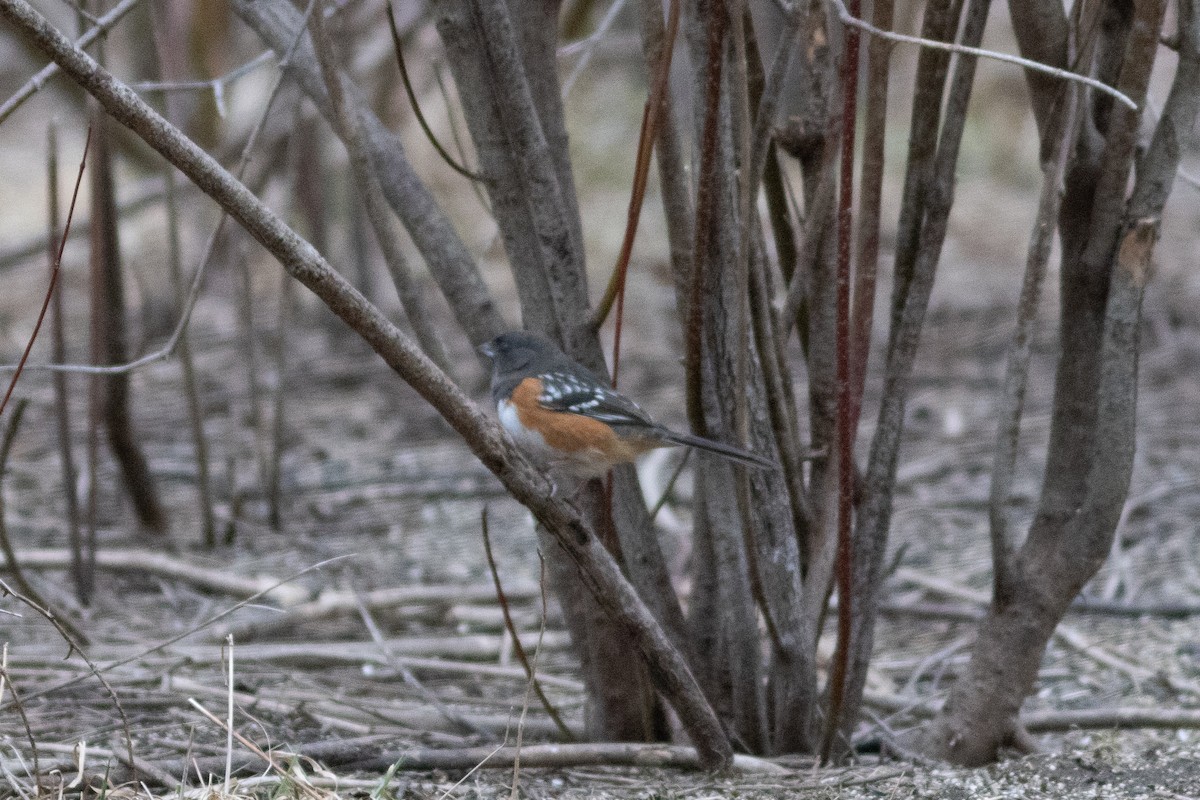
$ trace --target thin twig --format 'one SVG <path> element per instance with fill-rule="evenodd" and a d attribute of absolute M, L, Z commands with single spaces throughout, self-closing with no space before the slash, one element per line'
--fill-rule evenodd
<path fill-rule="evenodd" d="M 3 655 L 3 662 L 0 666 L 0 689 L 7 683 L 12 700 L 4 707 L 11 707 L 16 710 L 20 718 L 30 746 L 33 769 L 32 777 L 36 788 L 38 786 L 40 773 L 39 757 L 37 744 L 24 705 L 23 699 L 18 695 L 14 682 L 9 678 L 7 666 L 8 645 L 5 641 Z"/>
<path fill-rule="evenodd" d="M 256 310 L 253 278 L 250 261 L 244 243 L 235 244 L 233 257 L 241 283 L 241 290 L 237 298 L 237 313 L 243 350 L 240 360 L 245 372 L 245 381 L 247 387 L 245 421 L 251 435 L 251 451 L 260 487 L 264 492 L 269 483 L 268 456 L 262 435 L 263 403 L 262 372 L 260 367 L 255 324 Z M 235 457 L 229 454 L 227 463 L 228 469 L 228 490 L 231 498 L 229 527 L 226 536 L 227 540 L 234 538 L 242 500 L 238 487 Z M 210 244 L 215 243 L 215 236 L 210 239 Z"/>
<path fill-rule="evenodd" d="M 674 45 L 678 30 L 682 0 L 670 0 L 667 28 L 659 61 L 655 66 L 655 79 L 645 105 L 635 161 L 635 168 L 627 214 L 627 221 L 620 252 L 604 296 L 597 305 L 591 320 L 592 327 L 597 329 L 603 324 L 615 301 L 617 306 L 617 321 L 613 351 L 612 384 L 616 387 L 619 371 L 620 343 L 627 272 L 643 206 L 654 142 L 662 122 L 667 96 Z M 618 0 L 614 8 L 623 1 Z"/>
<path fill-rule="evenodd" d="M 267 481 L 263 488 L 267 498 L 268 510 L 268 524 L 276 531 L 282 530 L 283 454 L 286 447 L 286 412 L 289 398 L 288 375 L 288 357 L 291 346 L 289 335 L 295 300 L 294 282 L 285 274 L 280 278 L 279 297 L 279 308 L 274 357 L 275 383 L 272 407 L 270 438 L 270 456 L 267 462 Z M 302 175 L 297 175 L 297 180 L 303 180 Z"/>
<path fill-rule="evenodd" d="M 483 756 L 473 763 L 463 776 L 438 796 L 437 800 L 445 800 L 461 785 L 467 780 L 477 771 L 486 765 L 492 757 L 506 746 L 502 743 L 483 755 Z M 404 758 L 399 761 L 395 762 L 394 767 L 398 769 Z"/>
<path fill-rule="evenodd" d="M 279 587 L 291 582 L 307 573 L 344 559 L 351 557 L 355 554 L 345 554 L 322 561 L 304 568 L 278 581 L 259 592 L 191 627 L 165 640 L 125 658 L 105 663 L 103 667 L 98 667 L 87 661 L 90 671 L 38 690 L 25 699 L 36 699 L 70 687 L 79 684 L 92 674 L 108 686 L 101 676 L 125 665 L 139 661 L 208 627 L 266 596 Z M 0 704 L 0 712 L 6 711 L 8 704 Z"/>
<path fill-rule="evenodd" d="M 68 645 L 68 658 L 72 652 L 78 654 L 88 668 L 88 672 L 71 681 L 77 683 L 92 675 L 98 680 L 113 703 L 120 719 L 125 744 L 131 761 L 135 756 L 129 720 L 116 692 L 102 673 L 113 667 L 110 663 L 102 671 L 84 652 L 81 640 L 73 635 L 65 620 L 56 615 L 48 608 L 23 595 L 13 591 L 4 581 L 0 580 L 0 589 L 28 607 L 52 624 L 60 635 Z M 25 698 L 27 701 L 44 695 L 47 690 L 40 690 Z M 13 704 L 0 704 L 0 713 Z"/>
<path fill-rule="evenodd" d="M 52 77 L 60 70 L 56 63 L 49 63 L 0 106 L 0 125 L 4 122 L 14 111 L 40 89 Z M 94 25 L 74 42 L 77 48 L 84 49 L 114 26 L 131 10 L 137 5 L 140 0 L 123 0 L 103 16 L 96 20 Z"/>
<path fill-rule="evenodd" d="M 806 293 L 809 276 L 820 254 L 820 246 L 825 234 L 824 228 L 836 195 L 836 180 L 835 165 L 837 149 L 827 146 L 820 169 L 820 173 L 803 221 L 803 244 L 788 285 L 783 306 L 779 316 L 779 328 L 786 338 L 793 326 L 797 324 L 798 315 L 807 301 Z M 801 330 L 802 343 L 807 332 Z"/>
<path fill-rule="evenodd" d="M 65 247 L 81 185 L 93 131 L 89 126 L 67 217 L 64 233 L 59 243 L 58 251 L 53 263 L 49 283 L 38 318 L 20 360 L 13 370 L 14 374 L 8 385 L 3 401 L 0 401 L 0 415 L 6 407 L 36 339 L 47 311 L 59 277 L 62 257 Z"/>
<path fill-rule="evenodd" d="M 182 783 L 156 764 L 146 759 L 117 750 L 103 752 L 104 755 L 109 755 L 127 767 L 133 775 L 141 778 L 143 788 L 146 782 L 152 782 L 165 787 L 172 787 Z M 83 758 L 79 759 L 79 775 L 86 775 Z M 99 748 L 81 751 L 98 756 L 102 754 Z M 81 741 L 81 745 L 87 744 Z"/>
<path fill-rule="evenodd" d="M 437 695 L 418 679 L 408 666 L 395 656 L 394 652 L 388 647 L 386 641 L 367 605 L 356 592 L 356 597 L 359 615 L 372 639 L 384 655 L 389 665 L 398 672 L 406 683 L 414 689 L 448 721 L 453 725 L 466 732 L 490 741 L 495 739 L 490 732 L 446 706 Z"/>
<path fill-rule="evenodd" d="M 447 109 L 446 118 L 446 123 L 460 160 L 466 160 L 467 148 L 460 127 L 458 115 L 454 113 L 454 105 L 451 99 L 451 93 L 441 71 L 441 64 L 433 64 L 432 71 L 434 80 L 437 85 L 440 96 Z M 489 200 L 479 181 L 470 181 L 469 186 L 488 218 L 495 219 Z M 498 230 L 493 236 L 493 243 L 501 236 Z"/>
<path fill-rule="evenodd" d="M 234 638 L 232 634 L 227 636 L 228 670 L 227 730 L 226 753 L 224 790 L 227 795 L 231 790 L 231 782 L 234 726 Z"/>
<path fill-rule="evenodd" d="M 204 545 L 211 548 L 216 546 L 216 533 L 210 477 L 211 473 L 208 442 L 204 428 L 204 417 L 189 338 L 183 330 L 178 341 L 183 393 L 187 408 L 196 466 L 197 478 L 196 485 L 200 516 L 201 536 Z M 176 173 L 172 166 L 165 162 L 162 169 L 166 191 L 168 265 L 177 313 L 183 317 L 186 299 L 183 275 L 180 224 L 180 211 Z M 165 40 L 161 11 L 152 6 L 151 22 L 154 34 L 154 54 L 160 75 L 164 73 L 168 44 Z M 167 118 L 177 120 L 179 116 L 173 97 L 163 98 Z M 66 376 L 56 374 L 54 379 L 61 380 Z M 218 109 L 221 102 L 218 94 Z"/>
<path fill-rule="evenodd" d="M 649 518 L 650 522 L 654 522 L 658 514 L 667 502 L 675 484 L 682 473 L 688 462 L 693 451 L 693 448 L 686 448 L 681 459 L 671 474 L 663 489 L 659 498 L 649 512 Z"/>
<path fill-rule="evenodd" d="M 575 737 L 562 719 L 558 711 L 546 696 L 536 675 L 536 659 L 531 663 L 521 642 L 511 615 L 508 599 L 503 588 L 490 542 L 487 505 L 481 510 L 481 529 L 485 554 L 493 581 L 497 598 L 503 615 L 504 624 L 512 639 L 514 652 L 525 671 L 527 681 L 537 695 L 541 703 L 556 726 L 567 741 L 574 741 Z M 539 650 L 544 633 L 544 623 L 538 639 Z"/>
<path fill-rule="evenodd" d="M 585 38 L 565 45 L 558 50 L 558 56 L 564 56 L 573 55 L 578 52 L 582 53 L 569 74 L 562 84 L 561 93 L 564 99 L 569 96 L 576 82 L 590 62 L 598 44 L 608 32 L 625 6 L 626 0 L 614 0 L 594 31 Z M 673 4 L 678 5 L 678 0 Z"/>
<path fill-rule="evenodd" d="M 1026 69 L 1061 79 L 1080 83 L 1111 96 L 1132 110 L 1137 111 L 1139 106 L 1126 95 L 1099 80 L 1018 56 L 966 45 L 929 39 L 882 30 L 849 13 L 843 0 L 832 0 L 840 19 L 844 24 L 858 28 L 871 35 L 881 37 L 887 40 L 955 53 L 991 59 L 1020 66 Z"/>
<path fill-rule="evenodd" d="M 852 393 L 856 431 L 861 412 L 873 325 L 880 241 L 880 223 L 887 123 L 887 108 L 891 47 L 887 41 L 874 36 L 868 44 L 868 56 L 861 164 L 857 234 L 851 330 L 852 336 Z M 894 0 L 876 0 L 872 4 L 872 17 L 876 27 L 891 28 L 894 12 Z"/>
<path fill-rule="evenodd" d="M 422 111 L 411 82 L 404 58 L 402 45 L 394 13 L 389 0 L 385 7 L 397 63 L 402 82 L 411 107 L 420 127 L 428 140 L 445 163 L 456 172 L 469 180 L 483 182 L 484 177 L 460 164 L 444 148 L 430 127 Z M 318 45 L 317 51 L 320 58 L 320 49 Z M 330 86 L 328 79 L 325 85 Z M 340 104 L 335 102 L 335 106 Z"/>
<path fill-rule="evenodd" d="M 71 574 L 78 602 L 84 603 L 82 548 L 77 482 L 78 473 L 73 454 L 70 418 L 71 398 L 66 374 L 54 375 L 53 385 L 56 428 L 67 520 L 68 540 L 72 555 Z M 52 274 L 59 266 L 58 252 L 60 220 L 58 182 L 58 161 L 57 124 L 52 120 L 48 128 L 47 182 L 48 186 L 48 219 L 47 250 L 49 269 Z M 52 360 L 60 363 L 65 361 L 65 347 L 63 290 L 53 292 L 51 310 Z M 68 233 L 64 230 L 61 238 L 66 239 Z"/>
<path fill-rule="evenodd" d="M 166 343 L 159 349 L 127 363 L 114 365 L 64 364 L 42 364 L 28 365 L 26 369 L 83 374 L 113 375 L 129 372 L 172 356 L 190 321 L 191 314 L 200 295 L 208 266 L 216 252 L 216 246 L 228 216 L 228 210 L 222 207 L 220 216 L 208 240 L 190 285 L 184 310 Z M 257 123 L 247 140 L 233 174 L 240 180 L 244 174 L 285 80 L 286 68 L 302 38 L 305 29 L 303 23 L 298 29 L 279 65 L 279 74 Z M 303 13 L 303 22 L 311 13 L 316 0 L 311 0 Z M 20 369 L 14 365 L 0 365 L 0 372 Z M 73 200 L 67 223 L 68 231 L 75 204 Z M 60 248 L 59 260 L 68 237 L 65 233 Z M 82 176 L 83 165 L 81 161 L 80 170 Z"/>
<path fill-rule="evenodd" d="M 852 590 L 855 554 L 852 533 L 854 482 L 854 442 L 857 419 L 851 370 L 852 345 L 850 311 L 853 180 L 854 176 L 859 57 L 859 37 L 857 31 L 847 30 L 839 69 L 842 95 L 840 174 L 837 221 L 837 263 L 835 309 L 836 441 L 837 497 L 836 536 L 837 555 L 835 566 L 839 606 L 837 613 L 837 643 L 829 683 L 828 715 L 820 749 L 820 762 L 829 762 L 837 735 L 847 726 L 843 719 L 846 684 L 851 656 L 851 640 L 856 598 Z M 860 9 L 860 0 L 850 0 L 856 16 Z M 839 742 L 839 751 L 850 742 Z"/>
<path fill-rule="evenodd" d="M 131 88 L 138 92 L 149 93 L 155 92 L 164 93 L 205 90 L 211 90 L 218 115 L 222 119 L 226 118 L 225 86 L 250 73 L 273 58 L 275 53 L 268 49 L 248 62 L 218 77 L 206 80 L 146 82 L 131 84 Z"/>
<path fill-rule="evenodd" d="M 797 7 L 785 15 L 783 25 L 779 35 L 777 48 L 766 76 L 754 120 L 751 155 L 748 167 L 749 190 L 751 197 L 757 198 L 772 140 L 772 131 L 781 94 L 795 48 L 797 31 L 807 18 L 808 3 L 797 3 Z"/>
<path fill-rule="evenodd" d="M 509 800 L 519 800 L 519 791 L 520 757 L 526 716 L 528 711 L 530 697 L 537 681 L 536 672 L 546 628 L 547 611 L 546 562 L 540 550 L 538 554 L 540 566 L 539 583 L 541 590 L 541 611 L 539 632 L 518 724 L 513 769 L 513 775 Z M 500 581 L 497 576 L 497 586 Z M 493 576 L 497 575 L 493 570 Z"/>
<path fill-rule="evenodd" d="M 273 754 L 265 751 L 243 735 L 239 733 L 193 698 L 189 698 L 188 703 L 208 719 L 249 750 L 268 764 L 271 768 L 282 776 L 290 778 L 289 786 L 301 789 L 303 793 L 312 797 L 316 800 L 323 800 L 324 796 L 316 791 L 306 783 L 287 771 L 279 762 Z M 226 784 L 226 792 L 228 795 L 229 778 L 227 773 Z"/>
<path fill-rule="evenodd" d="M 369 223 L 402 306 L 417 339 L 425 353 L 448 374 L 453 374 L 439 334 L 431 318 L 418 284 L 413 278 L 399 242 L 390 227 L 390 215 L 380 186 L 370 162 L 361 121 L 346 99 L 333 46 L 319 15 L 311 16 L 309 27 L 314 49 L 333 111 L 331 123 L 348 152 L 352 176 Z M 387 6 L 397 54 L 405 84 L 411 90 L 402 58 L 392 10 Z M 423 120 L 414 97 L 410 96 L 419 119 Z"/>

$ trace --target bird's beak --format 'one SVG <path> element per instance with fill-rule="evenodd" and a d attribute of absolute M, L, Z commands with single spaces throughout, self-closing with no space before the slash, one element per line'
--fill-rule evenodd
<path fill-rule="evenodd" d="M 490 359 L 494 359 L 496 354 L 495 348 L 493 342 L 487 342 L 477 347 L 477 351 Z"/>

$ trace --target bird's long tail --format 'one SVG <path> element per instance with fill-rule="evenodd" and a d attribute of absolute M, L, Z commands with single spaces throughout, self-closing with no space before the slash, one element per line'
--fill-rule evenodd
<path fill-rule="evenodd" d="M 774 470 L 779 469 L 779 465 L 775 462 L 745 450 L 713 440 L 668 430 L 664 430 L 662 434 L 664 439 L 682 445 L 706 451 L 745 465 L 757 468 Z"/>

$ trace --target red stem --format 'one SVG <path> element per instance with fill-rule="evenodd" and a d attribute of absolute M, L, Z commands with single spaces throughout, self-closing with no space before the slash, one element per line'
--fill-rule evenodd
<path fill-rule="evenodd" d="M 37 321 L 0 405 L 0 415 L 4 411 L 12 395 L 44 320 L 58 281 L 62 256 L 68 236 L 79 191 L 86 163 L 86 158 L 93 131 L 89 125 L 84 148 L 64 230 L 52 268 L 49 283 Z"/>
<path fill-rule="evenodd" d="M 838 254 L 836 292 L 836 355 L 838 503 L 837 534 L 838 635 L 837 654 L 831 675 L 829 713 L 821 749 L 821 762 L 828 761 L 836 734 L 840 730 L 852 629 L 852 610 L 853 545 L 851 538 L 853 503 L 853 434 L 856 421 L 850 367 L 850 281 L 853 183 L 859 42 L 857 28 L 845 27 L 845 50 L 841 69 L 843 100 L 840 178 L 838 205 Z M 860 13 L 860 0 L 849 0 L 850 14 L 857 18 Z"/>
<path fill-rule="evenodd" d="M 613 351 L 612 386 L 617 387 L 620 362 L 620 349 L 627 272 L 644 202 L 653 147 L 661 121 L 668 86 L 674 46 L 679 24 L 681 0 L 671 0 L 668 11 L 667 27 L 652 89 L 645 106 L 640 134 L 625 234 L 613 278 L 615 290 L 616 315 Z M 594 324 L 599 327 L 608 311 L 611 298 L 607 296 L 598 309 Z M 612 287 L 605 295 L 613 293 Z"/>

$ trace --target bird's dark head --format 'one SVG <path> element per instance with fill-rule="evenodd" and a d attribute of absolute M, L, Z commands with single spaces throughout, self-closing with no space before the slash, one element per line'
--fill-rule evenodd
<path fill-rule="evenodd" d="M 502 334 L 479 347 L 479 352 L 491 359 L 497 376 L 535 367 L 541 362 L 553 360 L 561 355 L 559 349 L 542 336 L 524 331 L 515 331 Z"/>

